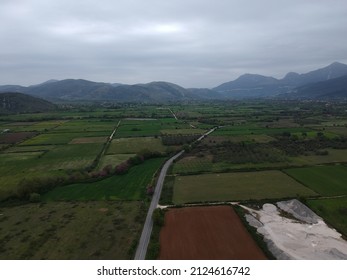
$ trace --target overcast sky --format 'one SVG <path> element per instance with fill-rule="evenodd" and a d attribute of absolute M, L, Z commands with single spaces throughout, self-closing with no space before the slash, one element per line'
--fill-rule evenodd
<path fill-rule="evenodd" d="M 227 81 L 233 80 L 245 73 L 254 73 L 282 78 L 289 70 L 303 73 L 323 67 L 335 61 L 347 63 L 347 0 L 161 0 L 0 0 L 0 84 L 15 84 L 28 85 L 40 83 L 49 79 L 81 78 L 95 81 L 116 82 L 131 84 L 155 81 L 169 81 L 185 87 L 213 87 Z"/>

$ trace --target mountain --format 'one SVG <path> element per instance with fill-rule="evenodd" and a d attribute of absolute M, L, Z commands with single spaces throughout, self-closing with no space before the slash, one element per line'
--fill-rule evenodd
<path fill-rule="evenodd" d="M 293 86 L 300 86 L 304 85 L 318 82 L 323 81 L 325 81 L 347 75 L 347 65 L 341 63 L 335 62 L 328 66 L 320 69 L 303 74 L 299 74 L 295 73 L 292 72 L 287 74 L 282 80 L 282 82 L 288 85 Z"/>
<path fill-rule="evenodd" d="M 295 88 L 310 84 L 337 78 L 342 76 L 347 75 L 347 65 L 335 62 L 326 67 L 303 74 L 299 74 L 294 72 L 290 72 L 282 79 L 274 79 L 276 78 L 252 74 L 246 74 L 233 81 L 221 84 L 213 89 L 214 90 L 224 94 L 226 97 L 233 98 L 249 98 L 272 97 L 289 92 L 293 92 Z"/>
<path fill-rule="evenodd" d="M 13 113 L 26 113 L 41 112 L 45 112 L 53 110 L 56 108 L 55 105 L 45 100 L 34 97 L 24 94 L 16 92 L 7 92 L 5 93 L 0 93 L 0 113 L 6 114 Z"/>
<path fill-rule="evenodd" d="M 222 84 L 212 89 L 215 91 L 222 93 L 227 97 L 240 98 L 259 97 L 263 97 L 267 96 L 276 95 L 281 85 L 280 81 L 272 77 L 264 76 L 256 74 L 244 74 L 237 79 L 233 81 Z"/>
<path fill-rule="evenodd" d="M 278 79 L 268 76 L 264 76 L 256 74 L 245 74 L 233 81 L 224 83 L 212 89 L 198 89 L 200 88 L 187 89 L 175 84 L 166 82 L 154 82 L 143 84 L 128 85 L 117 83 L 108 83 L 96 82 L 80 79 L 50 80 L 40 84 L 27 87 L 16 85 L 10 85 L 0 86 L 0 92 L 20 92 L 45 99 L 52 102 L 71 101 L 102 101 L 125 102 L 159 103 L 189 101 L 190 100 L 236 99 L 251 98 L 272 98 L 277 97 L 289 98 L 289 94 L 292 94 L 293 98 L 302 98 L 299 93 L 304 91 L 303 86 L 312 86 L 312 84 L 332 80 L 347 75 L 347 65 L 336 62 L 328 66 L 317 70 L 302 74 L 290 72 L 282 79 Z M 322 90 L 326 91 L 328 86 L 336 87 L 334 83 L 321 84 L 315 85 L 315 88 L 322 86 Z M 337 96 L 342 96 L 339 94 L 333 93 Z"/>
<path fill-rule="evenodd" d="M 62 81 L 52 80 L 36 85 L 27 87 L 15 86 L 0 86 L 0 92 L 9 90 L 14 91 L 19 91 L 54 102 L 63 100 L 68 101 L 104 101 L 127 102 L 159 103 L 183 101 L 188 100 L 221 99 L 220 94 L 208 89 L 186 89 L 173 83 L 163 82 L 153 82 L 145 84 L 126 85 L 114 83 L 114 84 L 95 82 L 79 79 L 67 79 Z"/>
<path fill-rule="evenodd" d="M 315 83 L 313 83 L 303 86 L 297 88 L 291 92 L 286 94 L 285 97 L 291 99 L 306 99 L 329 100 L 347 100 L 347 75 L 341 77 Z"/>

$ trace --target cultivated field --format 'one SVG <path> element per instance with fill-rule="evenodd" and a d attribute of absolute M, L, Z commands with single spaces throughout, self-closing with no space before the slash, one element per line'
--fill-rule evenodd
<path fill-rule="evenodd" d="M 146 188 L 148 184 L 150 184 L 155 173 L 166 159 L 164 158 L 156 158 L 154 159 L 150 159 L 139 165 L 132 167 L 127 174 L 121 175 L 115 175 L 105 179 L 94 182 L 86 183 L 79 183 L 56 188 L 49 192 L 43 196 L 43 201 L 79 201 L 102 200 L 138 200 L 146 198 Z"/>
<path fill-rule="evenodd" d="M 343 166 L 315 166 L 317 167 L 298 168 L 285 170 L 285 172 L 294 178 L 313 190 L 323 196 L 347 195 L 347 167 Z"/>
<path fill-rule="evenodd" d="M 133 138 L 119 138 L 112 140 L 111 144 L 107 150 L 107 154 L 135 154 L 140 152 L 144 150 L 147 150 L 155 152 L 165 152 L 167 147 L 163 146 L 162 142 L 160 138 L 148 137 L 135 137 Z"/>
<path fill-rule="evenodd" d="M 65 259 L 71 260 L 76 259 L 131 259 L 133 253 L 132 249 L 137 241 L 141 229 L 145 211 L 141 202 L 114 202 L 67 202 L 36 204 L 29 204 L 13 207 L 0 207 L 0 259 L 52 259 L 56 260 Z"/>
<path fill-rule="evenodd" d="M 312 210 L 313 210 L 327 222 L 327 223 L 335 228 L 343 234 L 346 239 L 347 235 L 347 197 L 345 197 L 326 199 L 308 200 L 307 203 Z"/>
<path fill-rule="evenodd" d="M 214 201 L 235 201 L 257 199 L 271 199 L 291 197 L 302 196 L 314 196 L 318 194 L 302 185 L 282 172 L 273 170 L 275 171 L 243 172 L 233 173 L 207 174 L 187 176 L 177 176 L 175 179 L 173 194 L 173 202 L 178 204 L 191 202 Z"/>
<path fill-rule="evenodd" d="M 224 259 L 247 260 L 266 259 L 264 254 L 257 245 L 245 228 L 237 215 L 230 206 L 213 206 L 209 207 L 197 207 L 173 209 L 169 209 L 165 216 L 165 226 L 161 229 L 160 236 L 160 250 L 159 259 L 174 260 L 213 260 Z"/>

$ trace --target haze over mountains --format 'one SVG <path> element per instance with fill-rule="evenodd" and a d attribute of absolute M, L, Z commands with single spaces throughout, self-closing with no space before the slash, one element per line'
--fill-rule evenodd
<path fill-rule="evenodd" d="M 50 80 L 41 84 L 27 87 L 16 85 L 10 85 L 0 86 L 0 92 L 20 92 L 52 101 L 57 101 L 62 100 L 69 101 L 78 100 L 126 102 L 139 102 L 150 103 L 173 102 L 189 100 L 228 99 L 263 98 L 308 99 L 347 99 L 347 65 L 336 62 L 326 67 L 306 73 L 301 74 L 290 72 L 282 79 L 278 79 L 271 77 L 254 74 L 245 74 L 233 81 L 224 83 L 212 89 L 187 89 L 172 83 L 164 82 L 153 82 L 145 84 L 141 84 L 129 85 L 94 82 L 80 79 L 68 79 L 59 81 L 55 80 Z"/>

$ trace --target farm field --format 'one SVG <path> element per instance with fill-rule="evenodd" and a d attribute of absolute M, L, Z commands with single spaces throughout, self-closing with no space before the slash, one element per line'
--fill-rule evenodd
<path fill-rule="evenodd" d="M 272 170 L 274 171 L 245 172 L 195 175 L 187 176 L 176 176 L 175 179 L 173 194 L 173 202 L 179 204 L 192 202 L 215 201 L 231 201 L 269 199 L 275 199 L 300 196 L 316 196 L 317 194 L 280 171 Z"/>
<path fill-rule="evenodd" d="M 105 167 L 110 165 L 113 167 L 114 167 L 126 161 L 130 158 L 136 156 L 136 154 L 113 154 L 111 155 L 103 155 L 102 158 L 101 158 L 97 169 L 100 170 L 101 170 Z"/>
<path fill-rule="evenodd" d="M 266 259 L 265 255 L 256 244 L 231 206 L 211 206 L 209 207 L 194 207 L 173 209 L 169 209 L 165 215 L 165 224 L 160 233 L 160 248 L 159 259 L 166 260 L 205 260 L 231 259 L 235 260 Z"/>
<path fill-rule="evenodd" d="M 95 182 L 74 184 L 56 188 L 43 196 L 43 201 L 77 201 L 100 200 L 140 200 L 145 198 L 147 185 L 150 183 L 155 173 L 166 159 L 164 158 L 156 158 L 148 160 L 141 164 L 133 167 L 129 170 L 129 172 L 123 175 L 117 175 Z"/>
<path fill-rule="evenodd" d="M 329 153 L 326 155 L 301 155 L 290 159 L 293 165 L 315 165 L 319 164 L 336 163 L 342 163 L 347 162 L 347 149 L 327 149 L 325 150 Z"/>
<path fill-rule="evenodd" d="M 154 152 L 161 152 L 159 153 L 165 152 L 167 148 L 163 145 L 161 140 L 160 138 L 148 137 L 136 137 L 132 138 L 119 138 L 112 140 L 111 144 L 107 150 L 107 154 L 136 154 L 144 150 L 148 150 Z"/>
<path fill-rule="evenodd" d="M 151 196 L 147 187 L 155 184 L 154 176 L 165 160 L 182 149 L 186 150 L 170 168 L 166 178 L 160 204 L 167 205 L 200 202 L 234 201 L 249 202 L 256 207 L 268 199 L 272 202 L 286 198 L 302 198 L 318 213 L 341 231 L 345 232 L 344 196 L 333 201 L 331 197 L 347 195 L 346 182 L 347 145 L 346 108 L 344 103 L 268 101 L 246 101 L 214 101 L 164 105 L 130 104 L 59 104 L 56 112 L 31 114 L 0 115 L 0 244 L 0 255 L 5 259 L 128 259 L 135 248 Z M 233 214 L 218 210 L 213 214 L 201 212 L 200 216 L 210 220 L 207 226 L 212 227 L 216 215 L 229 220 Z M 146 156 L 157 156 L 156 152 L 162 153 L 163 157 L 144 160 L 136 155 L 145 149 L 149 151 Z M 200 135 L 216 126 L 216 131 L 199 142 L 194 142 Z M 192 208 L 169 209 L 167 214 L 183 211 L 189 218 Z M 180 221 L 175 218 L 170 223 L 170 227 L 181 227 Z M 127 169 L 128 164 L 132 166 L 124 175 L 114 175 Z M 216 224 L 216 229 L 222 232 L 226 230 L 222 225 Z M 111 134 L 117 126 L 112 141 L 108 141 Z M 186 232 L 186 238 L 196 238 L 192 235 Z M 227 246 L 235 244 L 232 237 Z M 179 119 L 174 119 L 171 109 Z M 330 198 L 323 200 L 324 195 Z"/>
<path fill-rule="evenodd" d="M 347 184 L 346 186 L 347 178 L 347 167 L 343 166 L 318 166 L 314 167 L 298 168 L 284 170 L 286 173 L 300 182 L 313 190 L 323 196 L 328 196 L 347 195 Z"/>
<path fill-rule="evenodd" d="M 29 259 L 39 260 L 44 259 L 62 260 L 87 259 L 131 259 L 133 253 L 131 249 L 139 236 L 145 212 L 141 202 L 116 202 L 98 201 L 96 202 L 68 202 L 33 204 L 29 204 L 13 207 L 0 207 L 0 249 L 0 259 L 4 260 Z"/>
<path fill-rule="evenodd" d="M 329 224 L 335 228 L 347 238 L 347 197 L 345 197 L 326 199 L 322 199 L 308 200 L 307 203 L 309 207 L 313 210 L 320 216 Z"/>

